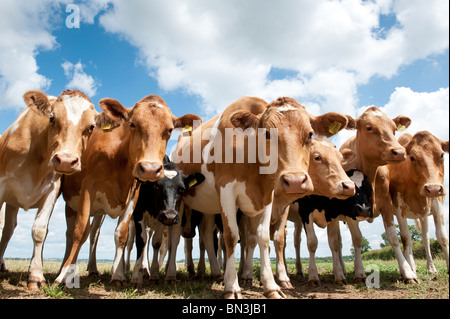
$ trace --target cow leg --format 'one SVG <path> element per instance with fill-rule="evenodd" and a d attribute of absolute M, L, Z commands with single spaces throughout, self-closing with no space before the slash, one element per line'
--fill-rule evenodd
<path fill-rule="evenodd" d="M 213 239 L 214 233 L 215 219 L 215 215 L 204 215 L 202 220 L 200 224 L 200 228 L 201 238 L 205 246 L 208 255 L 211 271 L 211 276 L 214 278 L 221 279 L 222 276 L 217 258 Z"/>
<path fill-rule="evenodd" d="M 317 249 L 318 245 L 318 241 L 317 237 L 315 233 L 313 218 L 312 214 L 310 214 L 310 222 L 305 224 L 305 228 L 307 241 L 307 245 L 309 253 L 309 260 L 308 277 L 308 281 L 310 285 L 315 286 L 320 286 L 320 281 L 316 264 L 315 259 L 315 253 Z"/>
<path fill-rule="evenodd" d="M 294 245 L 296 256 L 296 272 L 299 276 L 303 277 L 303 272 L 301 258 L 300 254 L 301 236 L 302 229 L 303 227 L 301 223 L 294 223 L 294 232 L 293 237 Z"/>
<path fill-rule="evenodd" d="M 264 288 L 264 294 L 267 298 L 274 299 L 286 298 L 284 294 L 276 283 L 273 274 L 271 266 L 269 253 L 270 245 L 270 224 L 272 208 L 272 205 L 268 205 L 265 209 L 263 213 L 251 218 L 248 218 L 249 224 L 249 229 L 256 229 L 258 244 L 260 248 L 261 268 L 261 282 Z M 285 266 L 281 267 L 285 270 Z"/>
<path fill-rule="evenodd" d="M 95 199 L 95 194 L 91 194 L 89 190 L 83 189 L 81 193 L 80 200 L 81 206 L 77 214 L 75 227 L 74 228 L 72 245 L 69 253 L 65 262 L 64 262 L 59 275 L 55 280 L 55 284 L 58 285 L 63 283 L 67 283 L 66 280 L 70 276 L 75 274 L 76 275 L 78 271 L 76 265 L 79 252 L 83 244 L 89 236 L 90 226 L 89 219 L 90 215 L 90 211 L 92 203 L 91 201 Z"/>
<path fill-rule="evenodd" d="M 247 248 L 247 238 L 248 240 L 247 226 L 246 217 L 247 216 L 243 215 L 240 220 L 238 225 L 239 229 L 240 239 L 239 243 L 240 245 L 240 256 L 238 272 L 238 277 L 242 278 L 243 276 L 245 266 L 247 257 L 246 258 L 247 254 L 246 252 Z M 223 242 L 223 234 L 221 234 L 218 240 Z M 219 246 L 223 248 L 223 243 L 219 243 Z M 221 263 L 222 267 L 223 267 L 224 262 Z M 253 250 L 256 245 L 256 242 L 253 248 Z M 220 262 L 220 257 L 219 259 L 219 264 Z"/>
<path fill-rule="evenodd" d="M 32 228 L 32 236 L 34 245 L 33 254 L 30 264 L 28 278 L 28 289 L 35 289 L 39 285 L 45 285 L 45 279 L 43 273 L 43 247 L 48 231 L 48 224 L 55 204 L 59 194 L 59 182 L 52 185 L 52 189 L 45 198 L 40 201 L 39 207 Z"/>
<path fill-rule="evenodd" d="M 397 220 L 399 225 L 400 235 L 401 240 L 403 245 L 403 254 L 406 260 L 410 266 L 413 272 L 416 273 L 416 266 L 414 261 L 413 252 L 412 241 L 412 237 L 408 227 L 407 220 L 405 217 L 401 216 L 401 212 L 400 214 L 396 214 Z"/>
<path fill-rule="evenodd" d="M 131 265 L 131 253 L 134 245 L 135 237 L 135 231 L 136 233 L 134 221 L 132 218 L 130 221 L 128 237 L 126 247 L 127 254 L 126 255 L 125 266 L 125 270 L 126 272 L 130 271 Z"/>
<path fill-rule="evenodd" d="M 346 277 L 344 271 L 341 261 L 341 248 L 342 250 L 341 241 L 340 231 L 339 224 L 339 220 L 335 219 L 328 224 L 327 228 L 328 240 L 330 249 L 332 254 L 333 262 L 333 271 L 334 275 L 335 283 L 339 285 L 343 285 L 346 281 Z"/>
<path fill-rule="evenodd" d="M 170 226 L 168 232 L 169 253 L 165 281 L 176 281 L 176 269 L 177 271 L 176 262 L 176 254 L 178 245 L 180 240 L 182 229 L 180 223 Z"/>
<path fill-rule="evenodd" d="M 74 231 L 76 222 L 77 212 L 74 210 L 66 203 L 65 209 L 66 225 L 66 246 L 63 261 L 59 270 L 60 273 L 64 264 L 67 260 L 70 253 L 71 248 L 73 244 Z"/>
<path fill-rule="evenodd" d="M 202 278 L 204 277 L 206 272 L 205 255 L 205 247 L 203 237 L 204 239 L 204 233 L 201 231 L 199 231 L 199 252 L 200 254 L 198 263 L 197 268 L 197 278 Z"/>
<path fill-rule="evenodd" d="M 148 242 L 148 236 L 149 234 L 145 228 L 144 230 L 144 225 L 143 219 L 133 223 L 135 226 L 136 250 L 137 254 L 137 258 L 133 272 L 131 282 L 136 288 L 141 289 L 143 285 L 143 279 L 145 274 L 148 270 L 148 258 L 147 251 L 146 247 Z M 143 218 L 142 214 L 140 217 Z"/>
<path fill-rule="evenodd" d="M 161 271 L 163 267 L 164 261 L 167 255 L 168 251 L 168 236 L 166 230 L 164 230 L 160 249 L 159 250 L 159 255 L 158 259 L 159 269 Z"/>
<path fill-rule="evenodd" d="M 351 233 L 354 250 L 354 265 L 355 281 L 359 283 L 365 282 L 366 276 L 362 259 L 362 249 L 363 237 L 359 227 L 359 222 L 354 220 L 350 218 L 346 218 L 346 222 Z"/>
<path fill-rule="evenodd" d="M 435 224 L 436 231 L 436 235 L 437 239 L 441 246 L 443 250 L 446 261 L 447 266 L 447 270 L 449 273 L 449 242 L 447 233 L 444 222 L 444 209 L 442 204 L 436 197 L 433 201 L 431 209 L 433 216 Z"/>
<path fill-rule="evenodd" d="M 276 276 L 280 285 L 284 289 L 294 289 L 291 283 L 288 275 L 284 256 L 285 244 L 287 218 L 289 213 L 289 205 L 286 210 L 284 215 L 272 226 L 274 231 L 273 236 L 273 240 L 275 249 L 276 257 Z"/>
<path fill-rule="evenodd" d="M 0 232 L 0 272 L 6 272 L 7 270 L 6 265 L 4 259 L 4 254 L 8 244 L 10 240 L 17 225 L 17 216 L 19 209 L 8 204 L 3 203 L 0 214 L 1 214 L 2 225 L 1 226 L 2 232 Z"/>
<path fill-rule="evenodd" d="M 159 282 L 159 276 L 160 266 L 158 260 L 159 253 L 162 242 L 164 227 L 162 224 L 157 221 L 156 221 L 153 229 L 154 231 L 153 235 L 152 236 L 152 241 L 153 255 L 150 270 L 150 279 L 151 283 L 155 283 L 155 284 Z"/>
<path fill-rule="evenodd" d="M 426 257 L 427 261 L 427 269 L 429 273 L 437 273 L 437 271 L 434 264 L 431 253 L 429 236 L 428 231 L 428 218 L 427 216 L 419 220 L 421 225 L 422 241 L 425 248 Z M 416 266 L 414 263 L 414 268 L 412 269 L 416 271 Z"/>
<path fill-rule="evenodd" d="M 184 239 L 185 259 L 185 268 L 186 268 L 188 272 L 190 277 L 195 277 L 195 268 L 192 256 L 193 244 L 193 239 L 191 238 L 186 238 Z"/>
<path fill-rule="evenodd" d="M 94 216 L 92 221 L 90 235 L 90 247 L 89 260 L 87 268 L 89 276 L 100 276 L 97 268 L 96 256 L 96 252 L 98 241 L 100 234 L 100 230 L 106 216 L 107 215 L 101 214 L 103 215 L 98 215 Z"/>
<path fill-rule="evenodd" d="M 244 264 L 241 279 L 242 284 L 248 286 L 252 286 L 253 280 L 253 262 L 254 250 L 257 244 L 256 229 L 250 229 L 251 225 L 247 222 L 247 227 L 243 228 L 244 232 L 240 232 L 241 243 L 241 259 L 244 259 Z M 247 216 L 241 219 L 247 220 Z M 245 246 L 243 243 L 244 240 Z"/>

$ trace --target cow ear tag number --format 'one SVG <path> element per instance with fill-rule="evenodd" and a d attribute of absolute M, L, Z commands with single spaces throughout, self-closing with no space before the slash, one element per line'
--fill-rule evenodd
<path fill-rule="evenodd" d="M 192 126 L 188 125 L 187 124 L 184 128 L 183 126 L 182 132 L 183 136 L 188 136 L 192 135 L 192 130 L 193 130 Z"/>
<path fill-rule="evenodd" d="M 403 124 L 398 124 L 397 129 L 398 131 L 402 131 L 406 130 L 406 126 L 402 125 Z"/>
<path fill-rule="evenodd" d="M 329 128 L 329 132 L 334 135 L 338 133 L 342 125 L 342 124 L 336 121 L 334 121 L 330 126 Z"/>

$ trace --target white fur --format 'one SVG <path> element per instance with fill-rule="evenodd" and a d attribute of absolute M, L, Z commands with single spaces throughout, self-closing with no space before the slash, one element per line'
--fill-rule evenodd
<path fill-rule="evenodd" d="M 364 174 L 361 172 L 357 171 L 356 170 L 350 178 L 355 184 L 358 188 L 360 188 L 362 187 L 362 183 L 364 179 Z"/>
<path fill-rule="evenodd" d="M 288 111 L 292 111 L 297 110 L 297 108 L 290 106 L 292 105 L 287 104 L 287 105 L 280 107 L 277 108 L 277 112 L 280 114 L 282 114 L 284 112 Z"/>
<path fill-rule="evenodd" d="M 170 179 L 172 179 L 178 175 L 178 173 L 179 172 L 170 170 L 166 170 L 164 171 L 165 177 L 166 177 Z"/>
<path fill-rule="evenodd" d="M 88 109 L 92 106 L 92 103 L 80 96 L 63 95 L 62 100 L 66 108 L 67 114 L 67 119 L 73 123 L 73 124 L 77 125 L 81 119 L 83 112 Z"/>

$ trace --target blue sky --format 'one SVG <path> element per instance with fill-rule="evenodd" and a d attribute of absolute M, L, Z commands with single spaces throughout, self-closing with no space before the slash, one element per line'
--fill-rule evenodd
<path fill-rule="evenodd" d="M 28 89 L 39 89 L 56 96 L 69 87 L 84 90 L 99 110 L 98 101 L 105 97 L 117 98 L 124 106 L 131 106 L 147 94 L 157 94 L 164 98 L 176 116 L 194 112 L 207 120 L 222 110 L 231 102 L 244 95 L 254 95 L 270 101 L 280 96 L 293 96 L 315 116 L 333 110 L 357 117 L 367 106 L 378 105 L 392 118 L 400 114 L 410 116 L 414 122 L 408 132 L 427 129 L 441 139 L 448 140 L 449 22 L 447 0 L 299 1 L 217 1 L 195 0 L 140 1 L 100 0 L 88 1 L 48 0 L 36 2 L 5 0 L 0 3 L 0 131 L 4 132 L 24 107 L 21 96 Z M 19 212 L 19 224 L 6 252 L 6 257 L 32 257 L 31 226 L 35 211 L 24 212 Z M 61 252 L 64 248 L 64 204 L 60 198 L 52 218 L 43 257 L 50 258 L 62 257 Z M 116 221 L 106 219 L 99 245 L 98 258 L 113 258 L 113 232 Z M 378 248 L 383 230 L 381 218 L 372 224 L 361 224 L 363 235 L 369 239 L 373 248 Z M 75 4 L 80 10 L 80 28 L 68 28 L 65 21 L 72 11 L 65 12 L 68 4 Z M 319 232 L 319 256 L 329 256 L 325 232 Z M 351 242 L 347 231 L 343 225 L 344 255 L 349 253 Z M 354 133 L 344 132 L 332 140 L 338 146 Z M 294 256 L 291 236 L 294 227 L 289 226 L 288 256 Z M 448 189 L 448 155 L 446 155 L 446 185 Z M 86 258 L 88 254 L 86 244 L 79 257 Z M 308 255 L 303 244 L 302 256 Z M 182 258 L 182 246 L 177 253 Z"/>

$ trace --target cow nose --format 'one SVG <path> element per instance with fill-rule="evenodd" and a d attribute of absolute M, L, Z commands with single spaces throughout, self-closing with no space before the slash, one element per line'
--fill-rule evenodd
<path fill-rule="evenodd" d="M 356 207 L 356 215 L 360 217 L 368 218 L 372 218 L 373 216 L 373 211 L 371 206 L 363 206 L 359 204 L 357 204 Z"/>
<path fill-rule="evenodd" d="M 356 190 L 354 182 L 342 182 L 342 194 L 345 196 L 351 196 L 355 195 Z"/>
<path fill-rule="evenodd" d="M 152 181 L 150 182 L 156 181 L 163 178 L 164 176 L 164 172 L 163 165 L 158 163 L 144 161 L 140 161 L 142 162 L 137 163 L 134 174 L 137 179 L 144 181 Z"/>
<path fill-rule="evenodd" d="M 312 184 L 307 174 L 285 174 L 281 176 L 282 185 L 284 189 L 287 194 L 302 194 L 313 191 L 312 190 Z"/>
<path fill-rule="evenodd" d="M 158 220 L 165 225 L 168 226 L 174 225 L 178 223 L 179 221 L 179 216 L 177 212 L 175 211 L 163 211 L 165 212 L 161 212 L 158 216 Z"/>
<path fill-rule="evenodd" d="M 424 186 L 425 195 L 428 197 L 436 197 L 445 195 L 444 188 L 442 185 L 430 184 L 432 185 L 428 184 Z"/>
<path fill-rule="evenodd" d="M 56 153 L 52 158 L 51 162 L 53 166 L 54 169 L 58 172 L 66 174 L 71 174 L 75 172 L 80 166 L 80 161 L 78 156 L 74 156 L 70 154 L 64 153 Z"/>
<path fill-rule="evenodd" d="M 391 149 L 391 154 L 394 160 L 396 160 L 401 161 L 406 159 L 406 150 L 403 148 L 398 148 L 396 149 Z"/>

